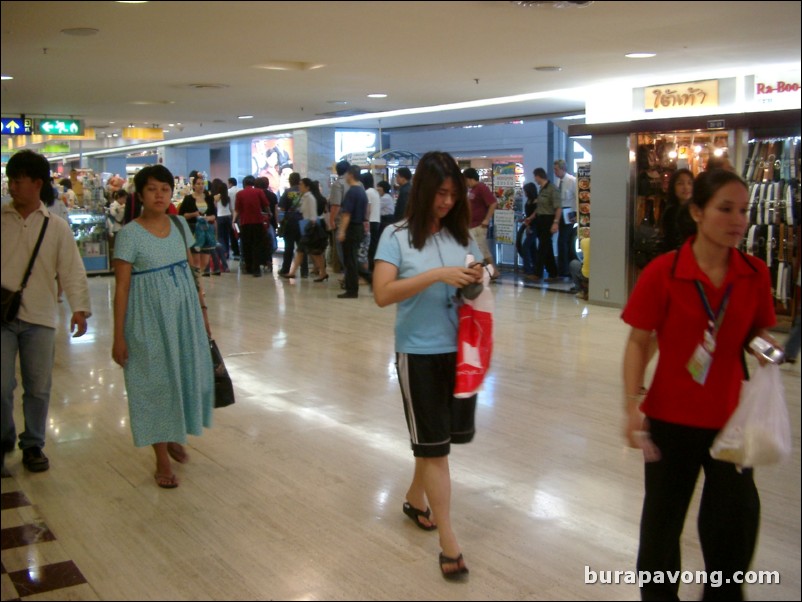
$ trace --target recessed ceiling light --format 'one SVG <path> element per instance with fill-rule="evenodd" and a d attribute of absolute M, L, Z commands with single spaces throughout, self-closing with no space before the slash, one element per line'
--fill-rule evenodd
<path fill-rule="evenodd" d="M 633 53 L 629 53 L 624 56 L 627 58 L 651 58 L 657 55 L 655 54 L 657 53 L 645 52 L 635 52 Z"/>
<path fill-rule="evenodd" d="M 377 99 L 386 98 L 388 95 L 385 93 L 372 93 L 367 95 L 368 98 L 373 98 Z"/>
<path fill-rule="evenodd" d="M 2 75 L 0 78 L 1 79 L 4 81 L 8 80 L 12 80 L 14 79 L 13 76 L 6 75 Z"/>
<path fill-rule="evenodd" d="M 325 64 L 299 61 L 269 61 L 269 62 L 253 66 L 255 68 L 268 70 L 285 71 L 306 71 L 319 69 L 325 67 Z"/>
<path fill-rule="evenodd" d="M 77 27 L 75 28 L 70 28 L 62 29 L 61 32 L 66 35 L 82 37 L 91 36 L 97 34 L 100 30 L 95 28 L 83 27 Z"/>
<path fill-rule="evenodd" d="M 534 68 L 535 71 L 544 72 L 558 72 L 562 70 L 562 67 L 558 66 L 539 66 Z"/>
<path fill-rule="evenodd" d="M 130 104 L 141 106 L 160 105 L 168 105 L 175 104 L 175 101 L 165 100 L 136 100 L 134 101 L 129 101 L 129 105 Z"/>
<path fill-rule="evenodd" d="M 255 117 L 252 115 L 242 115 L 238 116 L 238 119 L 243 120 L 249 119 L 253 119 Z"/>

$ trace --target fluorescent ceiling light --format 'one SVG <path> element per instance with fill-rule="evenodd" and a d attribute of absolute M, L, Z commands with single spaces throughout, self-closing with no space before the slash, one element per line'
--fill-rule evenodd
<path fill-rule="evenodd" d="M 657 55 L 656 53 L 646 52 L 635 52 L 633 53 L 629 53 L 624 56 L 627 58 L 634 58 L 638 59 L 643 58 L 651 58 Z"/>
<path fill-rule="evenodd" d="M 13 80 L 14 79 L 13 76 L 6 75 L 2 75 L 0 78 L 3 81 L 9 80 Z"/>
<path fill-rule="evenodd" d="M 583 99 L 587 94 L 587 87 L 540 92 L 439 105 L 427 106 L 370 113 L 363 113 L 342 117 L 336 117 L 224 132 L 151 143 L 146 143 L 69 155 L 51 158 L 51 161 L 66 161 L 81 157 L 117 155 L 121 153 L 153 148 L 191 144 L 195 143 L 225 140 L 263 134 L 318 127 L 326 127 L 371 119 L 377 119 L 442 112 L 508 104 L 550 98 Z"/>
<path fill-rule="evenodd" d="M 255 117 L 252 115 L 241 115 L 237 117 L 241 120 L 253 119 Z"/>
<path fill-rule="evenodd" d="M 98 34 L 100 30 L 95 28 L 85 27 L 76 27 L 63 29 L 61 31 L 62 34 L 80 37 L 85 37 L 94 35 Z"/>
<path fill-rule="evenodd" d="M 367 95 L 368 98 L 375 98 L 377 99 L 386 98 L 388 95 L 384 93 L 372 93 Z"/>
<path fill-rule="evenodd" d="M 325 67 L 325 64 L 299 61 L 270 61 L 263 64 L 255 65 L 252 67 L 259 69 L 282 71 L 307 71 L 319 69 Z"/>

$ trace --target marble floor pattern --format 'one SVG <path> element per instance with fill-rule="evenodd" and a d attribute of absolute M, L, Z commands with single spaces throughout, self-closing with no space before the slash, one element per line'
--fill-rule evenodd
<path fill-rule="evenodd" d="M 471 572 L 468 583 L 450 584 L 439 576 L 437 534 L 418 530 L 401 512 L 413 465 L 394 366 L 393 335 L 394 308 L 378 309 L 364 285 L 359 299 L 340 299 L 336 277 L 325 283 L 240 276 L 233 272 L 204 279 L 213 331 L 235 385 L 237 404 L 215 411 L 215 427 L 189 441 L 190 463 L 175 466 L 181 487 L 168 491 L 155 486 L 153 452 L 132 446 L 122 370 L 111 361 L 113 277 L 90 277 L 94 313 L 87 336 L 70 339 L 68 305 L 62 305 L 46 450 L 52 469 L 36 475 L 23 470 L 19 451 L 6 457 L 13 477 L 2 479 L 2 600 L 637 600 L 636 585 L 585 583 L 588 572 L 634 570 L 642 494 L 642 458 L 621 439 L 621 362 L 627 330 L 616 309 L 590 305 L 565 292 L 569 285 L 527 286 L 510 272 L 495 286 L 495 349 L 492 369 L 478 399 L 476 440 L 452 449 L 453 521 Z M 745 586 L 751 600 L 800 600 L 800 382 L 798 366 L 782 368 L 793 431 L 793 455 L 788 462 L 755 471 L 762 502 L 761 533 L 752 569 L 779 572 L 780 583 Z M 682 537 L 683 570 L 703 570 L 696 528 L 698 489 Z M 681 598 L 700 598 L 701 585 L 683 584 Z M 15 405 L 17 425 L 23 424 L 19 396 Z"/>

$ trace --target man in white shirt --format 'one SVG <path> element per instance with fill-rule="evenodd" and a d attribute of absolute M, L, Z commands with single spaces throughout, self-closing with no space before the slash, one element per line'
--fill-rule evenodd
<path fill-rule="evenodd" d="M 228 179 L 228 197 L 230 200 L 230 206 L 233 207 L 234 203 L 237 199 L 237 193 L 243 189 L 238 186 L 237 178 L 232 177 Z M 240 257 L 239 234 L 234 239 L 234 233 L 229 233 L 229 253 Z M 231 226 L 232 230 L 237 226 L 232 221 Z"/>
<path fill-rule="evenodd" d="M 553 165 L 555 178 L 555 185 L 560 193 L 562 208 L 562 213 L 559 225 L 558 252 L 558 272 L 561 277 L 570 277 L 569 266 L 572 260 L 576 258 L 575 248 L 576 226 L 578 211 L 577 186 L 576 178 L 567 172 L 567 166 L 565 160 L 555 160 Z"/>
<path fill-rule="evenodd" d="M 2 472 L 6 474 L 5 455 L 13 450 L 18 440 L 13 415 L 14 391 L 16 387 L 15 366 L 18 354 L 23 386 L 23 409 L 25 429 L 19 436 L 18 444 L 23 453 L 23 464 L 30 472 L 48 471 L 49 461 L 42 451 L 44 446 L 54 358 L 55 329 L 57 322 L 57 277 L 64 290 L 72 310 L 71 329 L 74 337 L 81 337 L 87 331 L 87 319 L 91 315 L 89 290 L 85 269 L 69 224 L 61 219 L 55 219 L 42 201 L 52 195 L 49 163 L 45 157 L 26 149 L 15 154 L 9 159 L 6 169 L 12 202 L 3 206 L 0 215 L 1 279 L 3 289 L 10 291 L 19 290 L 43 227 L 44 233 L 16 316 L 6 321 L 4 316 L 1 327 L 1 366 L 2 396 L 0 436 L 3 454 Z"/>

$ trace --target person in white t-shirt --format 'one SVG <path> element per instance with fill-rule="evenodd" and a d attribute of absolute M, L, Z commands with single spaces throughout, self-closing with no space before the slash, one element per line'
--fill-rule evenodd
<path fill-rule="evenodd" d="M 576 227 L 578 212 L 577 179 L 567 171 L 567 163 L 561 159 L 554 161 L 553 168 L 555 179 L 555 185 L 560 193 L 562 209 L 559 225 L 558 252 L 557 260 L 559 276 L 564 277 L 570 276 L 569 266 L 571 261 L 576 258 L 575 246 L 576 236 Z"/>
<path fill-rule="evenodd" d="M 374 259 L 379 240 L 381 220 L 381 197 L 379 192 L 374 186 L 374 176 L 370 173 L 363 173 L 360 178 L 362 183 L 365 188 L 368 201 L 368 212 L 369 234 L 366 238 L 367 248 L 367 267 L 368 271 L 372 272 L 374 265 Z"/>

